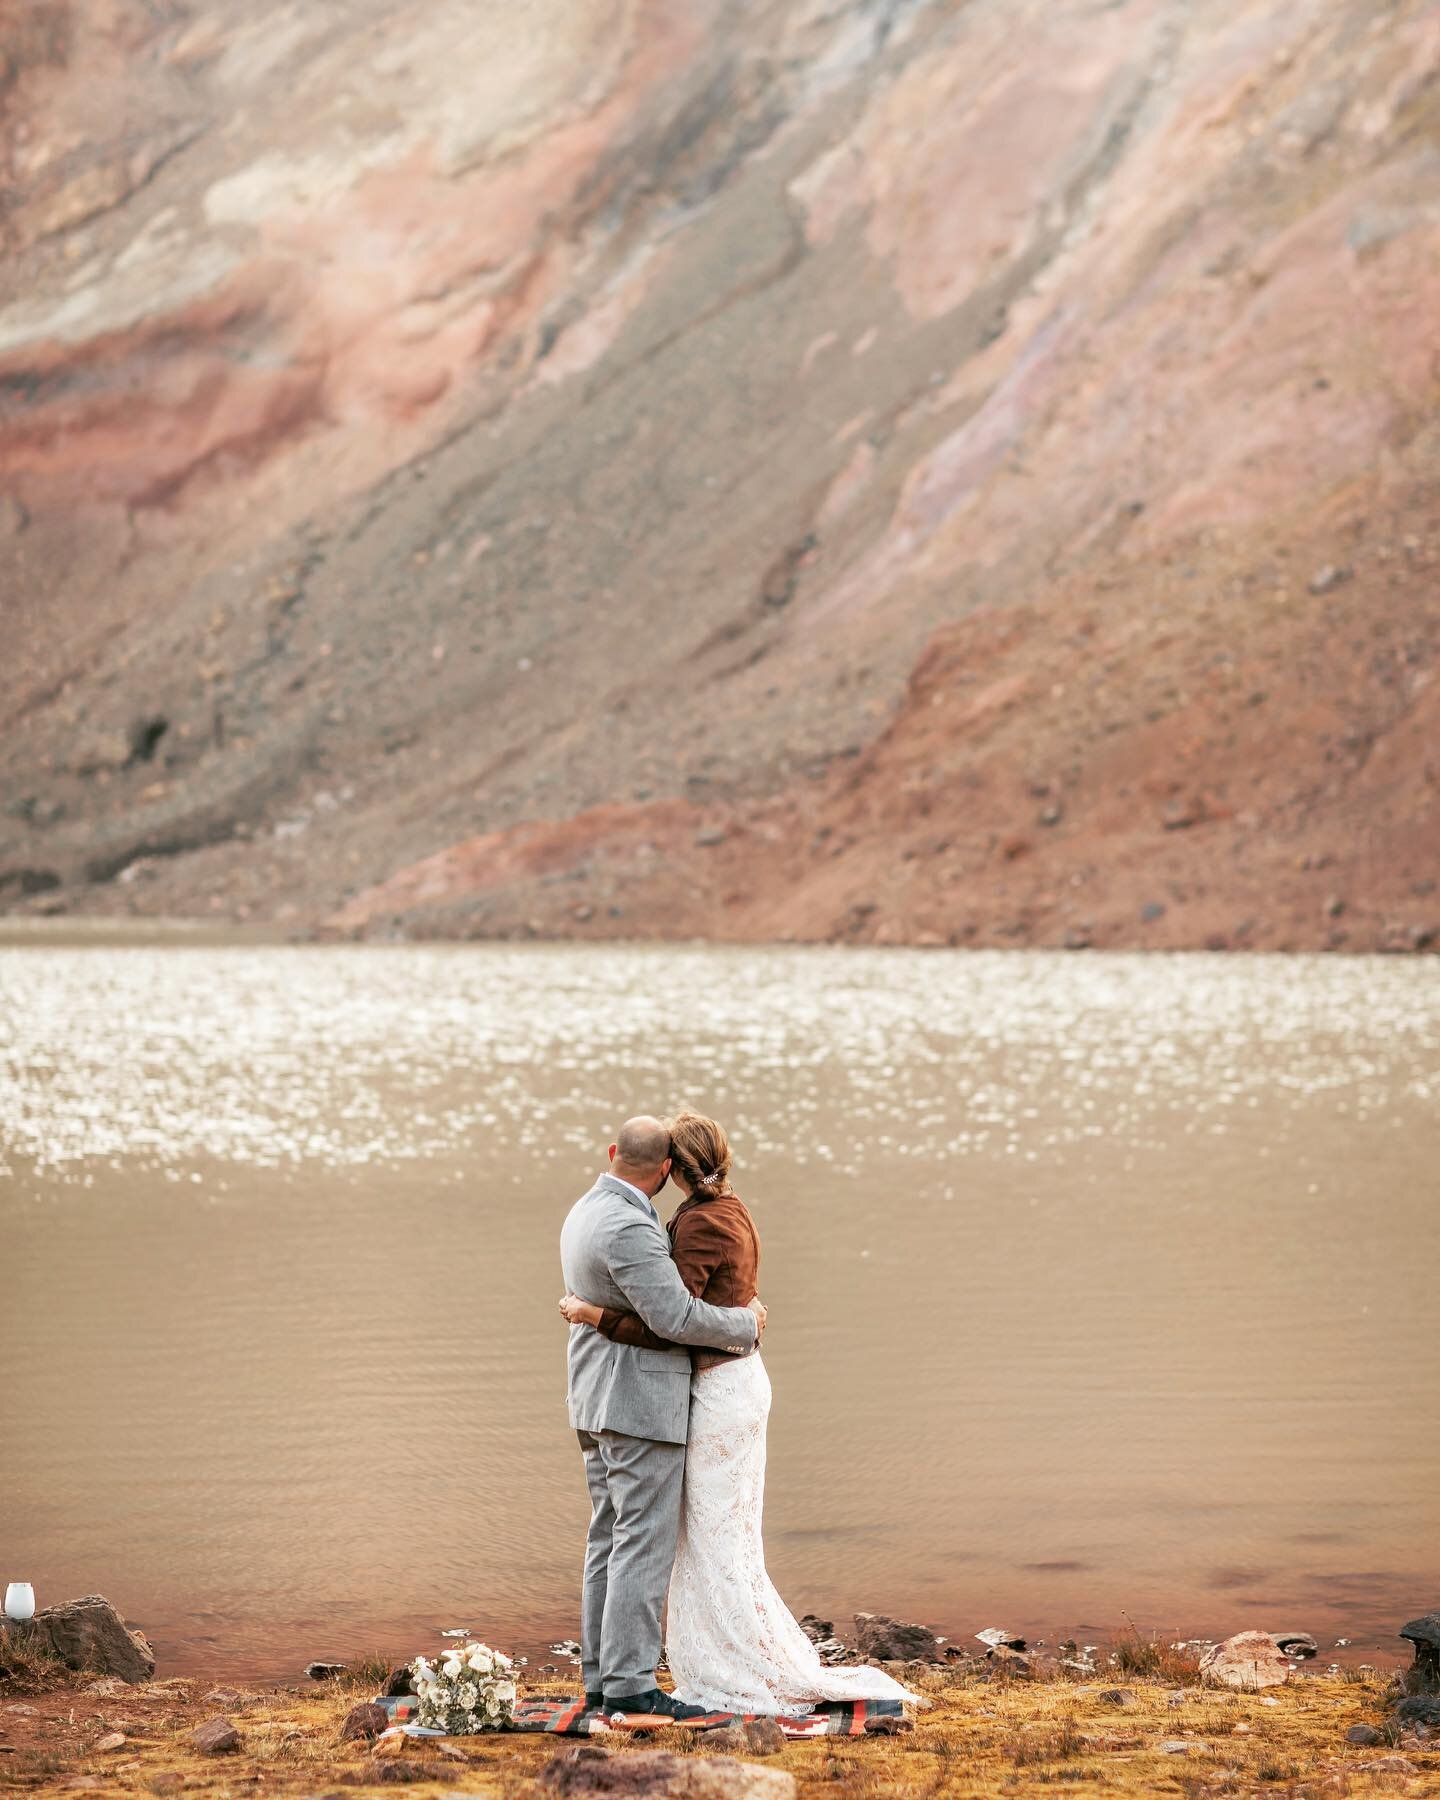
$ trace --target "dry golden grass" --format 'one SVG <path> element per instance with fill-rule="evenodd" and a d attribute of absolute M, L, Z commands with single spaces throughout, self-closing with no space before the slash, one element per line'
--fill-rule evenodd
<path fill-rule="evenodd" d="M 972 1800 L 1073 1791 L 1096 1797 L 1276 1795 L 1321 1797 L 1393 1794 L 1440 1796 L 1440 1743 L 1359 1749 L 1344 1742 L 1349 1725 L 1383 1723 L 1383 1677 L 1305 1677 L 1267 1696 L 1216 1691 L 1112 1671 L 1086 1680 L 994 1681 L 940 1669 L 906 1674 L 933 1702 L 909 1733 L 887 1738 L 821 1740 L 792 1744 L 767 1764 L 795 1774 L 802 1800 L 927 1800 L 941 1796 Z M 17 1698 L 34 1711 L 15 1714 L 13 1689 L 0 1689 L 1 1788 L 55 1797 L 76 1792 L 75 1777 L 91 1777 L 105 1794 L 183 1793 L 228 1800 L 263 1792 L 297 1796 L 396 1792 L 364 1779 L 373 1766 L 370 1746 L 337 1743 L 338 1727 L 352 1703 L 375 1692 L 379 1658 L 364 1679 L 264 1694 L 225 1709 L 205 1700 L 209 1682 L 176 1680 L 107 1694 L 67 1685 Z M 423 1800 L 460 1792 L 519 1800 L 544 1762 L 566 1748 L 566 1740 L 513 1734 L 453 1741 L 448 1755 L 433 1742 L 407 1741 L 402 1755 L 433 1767 L 433 1777 L 403 1789 Z M 206 1758 L 188 1745 L 193 1726 L 224 1709 L 243 1738 L 238 1753 Z M 618 1754 L 645 1745 L 705 1756 L 704 1740 L 677 1729 L 639 1739 L 611 1736 Z M 92 1746 L 111 1729 L 126 1733 L 120 1749 L 99 1752 Z M 1128 1705 L 1105 1698 L 1114 1685 L 1129 1691 Z M 1166 1741 L 1186 1743 L 1184 1753 L 1163 1751 Z"/>

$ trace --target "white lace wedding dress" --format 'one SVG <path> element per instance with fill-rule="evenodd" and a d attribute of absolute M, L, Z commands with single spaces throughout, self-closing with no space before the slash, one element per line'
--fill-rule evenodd
<path fill-rule="evenodd" d="M 678 1700 L 710 1710 L 799 1715 L 819 1700 L 918 1699 L 879 1667 L 826 1667 L 769 1579 L 764 1562 L 762 1523 L 767 1424 L 772 1389 L 760 1355 L 755 1354 L 693 1374 L 681 1529 L 669 1593 L 667 1652 Z"/>

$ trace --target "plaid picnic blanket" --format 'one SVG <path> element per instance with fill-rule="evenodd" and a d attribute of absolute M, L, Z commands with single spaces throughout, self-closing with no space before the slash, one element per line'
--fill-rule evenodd
<path fill-rule="evenodd" d="M 904 1704 L 896 1699 L 843 1702 L 820 1702 L 802 1717 L 778 1717 L 777 1722 L 785 1736 L 800 1739 L 834 1736 L 856 1737 L 899 1730 L 904 1724 Z M 615 1729 L 607 1712 L 587 1709 L 582 1697 L 535 1697 L 518 1699 L 509 1730 L 583 1736 Z M 413 1696 L 376 1696 L 376 1703 L 385 1709 L 393 1725 L 412 1735 L 444 1735 L 413 1724 L 420 1704 Z M 703 1731 L 748 1721 L 761 1715 L 717 1712 L 684 1722 L 687 1728 Z M 657 1718 L 633 1721 L 620 1729 L 640 1730 L 675 1724 L 671 1719 Z"/>

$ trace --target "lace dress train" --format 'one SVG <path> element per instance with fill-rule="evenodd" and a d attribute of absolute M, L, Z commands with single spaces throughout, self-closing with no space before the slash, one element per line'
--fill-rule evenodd
<path fill-rule="evenodd" d="M 707 1709 L 772 1714 L 802 1714 L 817 1700 L 904 1699 L 926 1704 L 880 1668 L 826 1666 L 770 1581 L 764 1562 L 762 1523 L 767 1421 L 771 1402 L 771 1386 L 759 1353 L 693 1374 L 682 1521 L 669 1594 L 667 1652 L 678 1699 Z"/>

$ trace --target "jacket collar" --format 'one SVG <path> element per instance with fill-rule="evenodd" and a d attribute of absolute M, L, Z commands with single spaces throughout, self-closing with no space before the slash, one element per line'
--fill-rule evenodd
<path fill-rule="evenodd" d="M 650 1217 L 658 1221 L 658 1213 L 651 1200 L 629 1183 L 607 1171 L 600 1176 L 598 1186 L 617 1193 L 632 1204 L 647 1212 Z"/>

